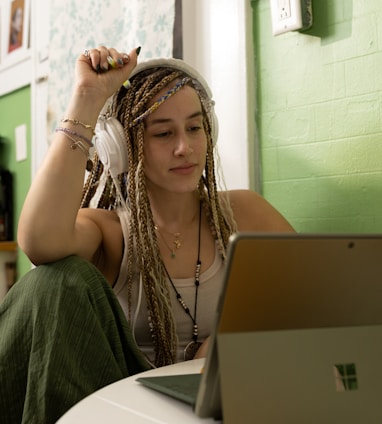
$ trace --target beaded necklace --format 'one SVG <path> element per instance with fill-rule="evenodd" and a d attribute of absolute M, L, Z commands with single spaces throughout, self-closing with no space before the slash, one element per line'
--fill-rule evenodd
<path fill-rule="evenodd" d="M 190 318 L 193 324 L 192 339 L 187 345 L 184 351 L 184 360 L 188 360 L 193 359 L 197 351 L 202 343 L 198 341 L 197 309 L 198 291 L 200 283 L 200 275 L 201 263 L 200 256 L 201 234 L 201 216 L 202 206 L 200 202 L 199 214 L 198 237 L 198 249 L 196 265 L 195 274 L 195 295 L 194 312 L 192 316 L 189 308 L 182 298 L 180 294 L 176 288 L 164 264 L 163 266 L 168 278 L 176 294 L 176 298 L 182 307 L 185 312 Z"/>

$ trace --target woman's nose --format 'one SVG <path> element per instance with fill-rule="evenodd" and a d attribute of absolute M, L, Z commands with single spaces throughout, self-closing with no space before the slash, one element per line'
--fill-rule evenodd
<path fill-rule="evenodd" d="M 187 155 L 193 152 L 192 147 L 189 138 L 185 132 L 181 132 L 183 133 L 178 134 L 176 142 L 175 153 L 177 155 Z"/>

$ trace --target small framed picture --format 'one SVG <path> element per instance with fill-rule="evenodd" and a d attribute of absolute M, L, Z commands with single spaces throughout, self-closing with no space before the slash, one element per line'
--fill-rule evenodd
<path fill-rule="evenodd" d="M 0 61 L 1 67 L 6 67 L 14 65 L 30 56 L 29 42 L 30 4 L 30 0 L 3 0 L 1 4 L 1 9 L 0 13 L 1 17 L 1 63 Z"/>

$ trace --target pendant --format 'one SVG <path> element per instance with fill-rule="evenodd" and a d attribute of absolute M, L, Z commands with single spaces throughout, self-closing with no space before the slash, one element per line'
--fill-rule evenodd
<path fill-rule="evenodd" d="M 194 359 L 195 356 L 198 350 L 202 344 L 201 342 L 194 341 L 190 341 L 192 342 L 189 342 L 184 350 L 184 359 L 185 361 Z"/>
<path fill-rule="evenodd" d="M 93 168 L 93 163 L 91 159 L 88 159 L 87 162 L 86 166 L 86 170 L 89 172 L 91 172 Z"/>

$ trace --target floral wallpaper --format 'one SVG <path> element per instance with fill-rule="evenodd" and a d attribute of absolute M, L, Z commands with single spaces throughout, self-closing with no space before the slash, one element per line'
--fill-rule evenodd
<path fill-rule="evenodd" d="M 137 46 L 142 46 L 140 60 L 155 57 L 171 57 L 173 49 L 173 34 L 175 11 L 175 0 L 80 0 L 51 0 L 50 7 L 51 20 L 50 25 L 49 59 L 48 110 L 49 110 L 48 125 L 51 129 L 55 127 L 62 117 L 72 89 L 75 59 L 86 49 L 102 45 L 111 46 L 124 51 L 128 51 Z"/>

